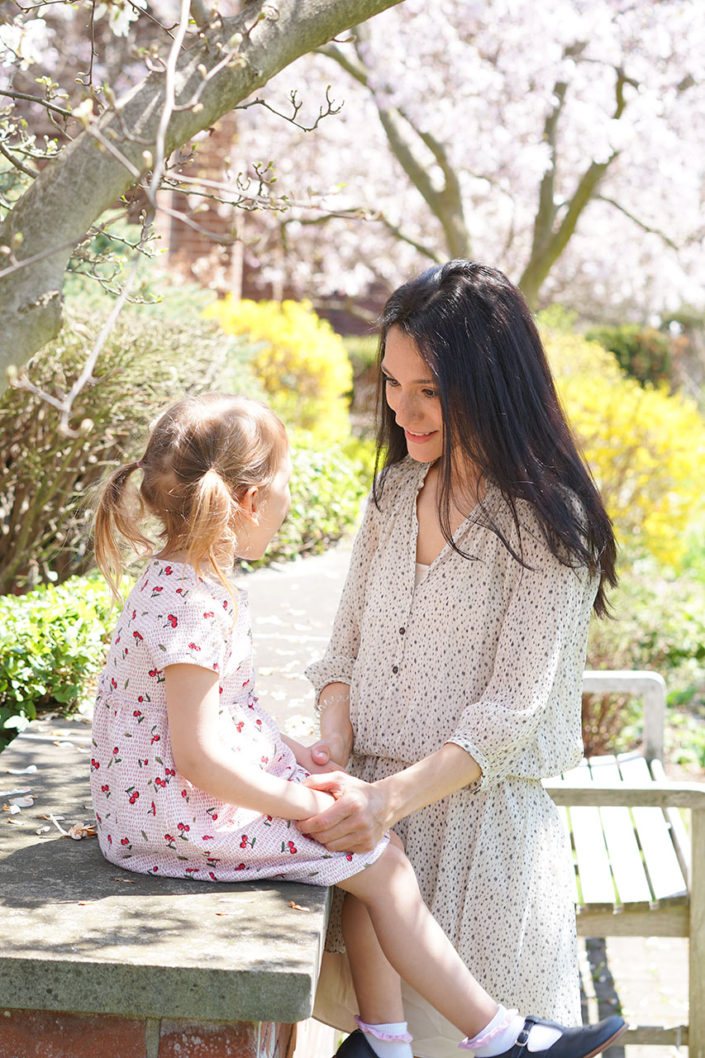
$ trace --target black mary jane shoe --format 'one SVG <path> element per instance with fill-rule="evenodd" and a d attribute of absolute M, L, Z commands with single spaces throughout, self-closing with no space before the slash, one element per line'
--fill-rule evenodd
<path fill-rule="evenodd" d="M 598 1023 L 576 1027 L 567 1028 L 554 1022 L 531 1016 L 525 1018 L 524 1025 L 514 1046 L 495 1058 L 590 1058 L 610 1046 L 626 1031 L 627 1025 L 623 1018 L 616 1014 Z M 550 1047 L 534 1051 L 529 1051 L 527 1045 L 529 1034 L 534 1025 L 554 1027 L 560 1030 L 561 1036 Z M 361 1056 L 366 1052 L 360 1051 Z"/>
<path fill-rule="evenodd" d="M 343 1042 L 337 1051 L 334 1058 L 377 1058 L 375 1053 L 367 1041 L 364 1034 L 361 1030 L 355 1029 Z"/>

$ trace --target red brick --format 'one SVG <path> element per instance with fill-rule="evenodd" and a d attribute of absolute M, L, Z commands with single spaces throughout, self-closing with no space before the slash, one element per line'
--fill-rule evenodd
<path fill-rule="evenodd" d="M 27 1010 L 0 1010 L 0 1058 L 102 1058 L 145 1058 L 146 1050 L 145 1021 L 113 1016 L 96 1016 L 59 1012 Z"/>
<path fill-rule="evenodd" d="M 245 1023 L 230 1024 L 163 1020 L 161 1024 L 159 1058 L 183 1058 L 185 1053 L 191 1058 L 286 1058 L 293 1026 L 270 1023 L 255 1024 Z"/>

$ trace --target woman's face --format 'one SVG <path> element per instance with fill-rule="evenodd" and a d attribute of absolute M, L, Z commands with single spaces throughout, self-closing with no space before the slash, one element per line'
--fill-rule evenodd
<path fill-rule="evenodd" d="M 442 457 L 444 428 L 439 392 L 430 368 L 421 356 L 415 342 L 398 327 L 392 326 L 386 336 L 384 357 L 380 366 L 385 382 L 385 399 L 395 415 L 396 422 L 404 431 L 409 456 L 420 462 L 432 462 Z"/>

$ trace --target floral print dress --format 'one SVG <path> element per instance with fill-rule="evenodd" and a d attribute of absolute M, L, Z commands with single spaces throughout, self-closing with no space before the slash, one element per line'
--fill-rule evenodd
<path fill-rule="evenodd" d="M 479 781 L 406 817 L 395 826 L 416 873 L 426 903 L 472 972 L 493 997 L 508 1006 L 568 1024 L 581 1023 L 571 848 L 561 817 L 541 781 L 576 765 L 581 758 L 581 689 L 590 615 L 599 579 L 585 568 L 564 566 L 551 554 L 532 508 L 520 500 L 517 525 L 499 489 L 490 482 L 484 500 L 457 529 L 454 540 L 472 558 L 465 558 L 447 544 L 420 579 L 416 578 L 417 498 L 429 466 L 407 458 L 390 468 L 379 507 L 369 498 L 326 655 L 306 670 L 317 692 L 330 681 L 348 682 L 355 750 L 348 770 L 369 783 L 397 773 L 451 741 L 470 753 L 483 770 Z M 350 1028 L 352 996 L 345 983 L 338 904 L 335 899 L 328 939 L 329 952 L 319 984 L 315 1016 L 343 1029 Z M 418 1058 L 445 1058 L 457 1053 L 458 1032 L 406 989 L 405 1008 Z M 515 551 L 524 555 L 525 567 L 513 558 L 492 526 L 499 528 Z"/>
<path fill-rule="evenodd" d="M 91 785 L 101 851 L 109 861 L 134 872 L 217 881 L 240 881 L 274 878 L 328 885 L 360 872 L 383 852 L 386 839 L 369 854 L 334 853 L 300 833 L 293 822 L 219 801 L 190 783 L 177 771 L 171 751 L 166 704 L 164 668 L 175 663 L 193 664 L 219 673 L 222 739 L 243 762 L 290 781 L 301 782 L 308 774 L 282 739 L 275 722 L 258 703 L 254 686 L 252 638 L 246 593 L 233 587 L 232 595 L 217 581 L 198 576 L 189 565 L 153 558 L 130 594 L 115 629 L 108 659 L 99 684 L 93 722 Z"/>

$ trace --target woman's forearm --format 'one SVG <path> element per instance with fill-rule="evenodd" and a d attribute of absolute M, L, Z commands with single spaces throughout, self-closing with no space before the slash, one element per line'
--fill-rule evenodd
<path fill-rule="evenodd" d="M 340 682 L 333 682 L 323 687 L 318 698 L 319 714 L 320 742 L 328 743 L 333 751 L 332 758 L 344 765 L 349 758 L 353 748 L 353 731 L 350 719 L 350 685 Z"/>
<path fill-rule="evenodd" d="M 402 818 L 471 784 L 481 777 L 481 769 L 472 756 L 455 743 L 446 743 L 440 749 L 405 769 L 373 784 L 383 796 L 386 805 L 387 825 L 392 826 Z"/>
<path fill-rule="evenodd" d="M 300 824 L 301 829 L 315 837 L 333 851 L 344 850 L 354 852 L 369 851 L 396 822 L 415 811 L 473 783 L 482 774 L 478 763 L 464 750 L 455 744 L 447 743 L 428 757 L 396 774 L 369 784 L 345 773 L 311 776 L 305 783 L 316 789 L 330 793 L 336 803 L 319 815 Z"/>

